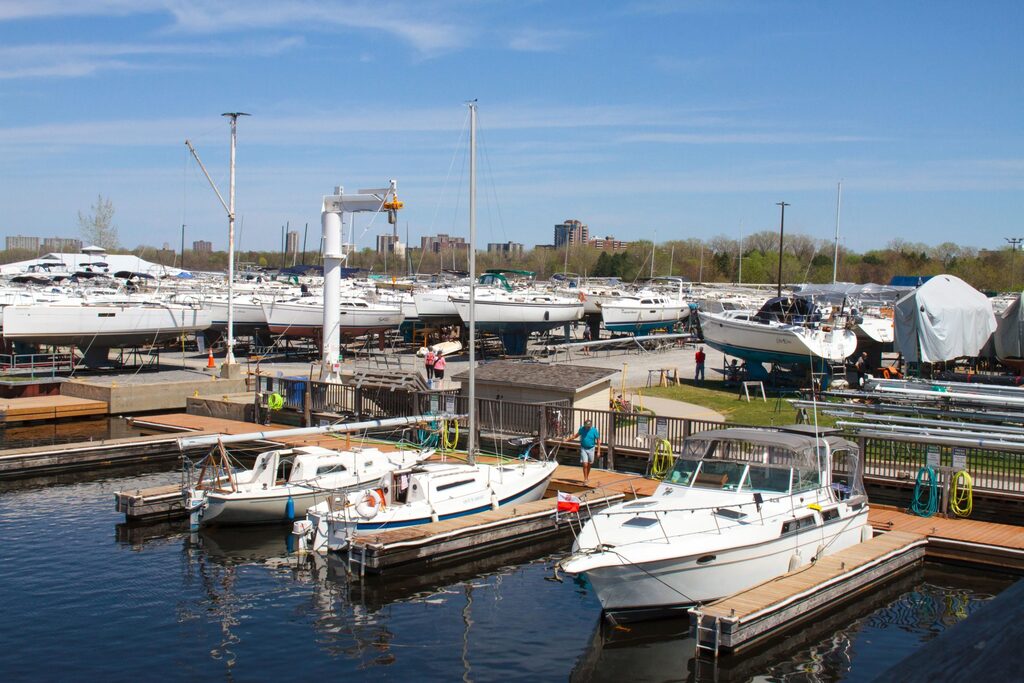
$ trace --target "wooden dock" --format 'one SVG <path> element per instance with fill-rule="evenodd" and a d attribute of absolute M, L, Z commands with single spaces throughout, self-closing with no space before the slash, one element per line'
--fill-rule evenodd
<path fill-rule="evenodd" d="M 360 534 L 353 541 L 348 551 L 349 565 L 355 574 L 380 573 L 397 566 L 413 563 L 431 564 L 456 560 L 570 534 L 573 528 L 579 529 L 592 513 L 623 500 L 626 496 L 621 493 L 608 493 L 591 490 L 578 494 L 582 501 L 579 514 L 557 513 L 555 496 L 528 503 L 508 506 L 463 517 L 410 527 Z"/>
<path fill-rule="evenodd" d="M 927 537 L 927 558 L 949 562 L 957 562 L 983 566 L 1001 571 L 1024 572 L 1024 527 L 1012 525 L 955 518 L 946 518 L 935 516 L 928 518 L 918 517 L 893 506 L 871 505 L 868 522 L 879 532 L 897 531 L 915 533 Z"/>
<path fill-rule="evenodd" d="M 44 395 L 28 397 L 0 399 L 0 425 L 23 422 L 49 421 L 68 418 L 75 418 L 108 414 L 108 404 L 102 401 L 58 395 Z"/>
<path fill-rule="evenodd" d="M 698 648 L 716 655 L 722 651 L 734 652 L 807 621 L 823 611 L 835 608 L 839 602 L 851 599 L 879 583 L 887 580 L 923 559 L 928 538 L 921 534 L 899 531 L 893 531 L 822 558 L 816 562 L 733 595 L 690 610 L 691 628 L 697 640 Z"/>

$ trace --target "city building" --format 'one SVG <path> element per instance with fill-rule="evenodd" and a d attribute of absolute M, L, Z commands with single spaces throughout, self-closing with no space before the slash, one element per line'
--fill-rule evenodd
<path fill-rule="evenodd" d="M 39 251 L 40 241 L 38 237 L 17 235 L 15 236 L 6 236 L 6 250 L 20 249 L 22 250 Z"/>
<path fill-rule="evenodd" d="M 522 256 L 524 249 L 523 243 L 507 242 L 505 243 L 488 243 L 487 248 L 487 252 L 500 254 L 506 257 L 517 257 Z"/>
<path fill-rule="evenodd" d="M 47 252 L 54 252 L 77 253 L 81 252 L 83 244 L 80 239 L 70 238 L 53 237 L 51 238 L 44 238 L 42 244 L 42 249 Z"/>
<path fill-rule="evenodd" d="M 554 225 L 554 246 L 557 248 L 588 243 L 589 233 L 588 226 L 584 225 L 581 221 L 573 219 L 567 219 L 561 224 Z"/>
<path fill-rule="evenodd" d="M 286 253 L 294 256 L 298 254 L 299 250 L 299 231 L 288 231 L 286 235 Z"/>
<path fill-rule="evenodd" d="M 379 254 L 392 254 L 399 257 L 403 257 L 405 253 L 406 245 L 399 240 L 398 237 L 392 234 L 377 235 L 376 246 L 376 252 Z"/>
<path fill-rule="evenodd" d="M 443 254 L 447 254 L 451 251 L 468 251 L 470 245 L 461 237 L 453 237 L 446 234 L 439 234 L 435 236 L 425 236 L 421 238 L 421 249 L 426 252 Z"/>
<path fill-rule="evenodd" d="M 603 238 L 596 238 L 588 241 L 588 245 L 593 248 L 605 251 L 615 251 L 627 249 L 630 242 L 616 239 L 612 236 L 606 236 Z"/>
<path fill-rule="evenodd" d="M 212 252 L 212 242 L 204 240 L 193 241 L 192 248 L 193 252 L 203 252 L 207 253 Z"/>

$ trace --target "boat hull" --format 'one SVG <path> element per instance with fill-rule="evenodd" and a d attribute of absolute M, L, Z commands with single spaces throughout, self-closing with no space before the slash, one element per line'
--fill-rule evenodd
<path fill-rule="evenodd" d="M 700 313 L 700 321 L 705 343 L 727 355 L 738 357 L 750 362 L 808 366 L 842 361 L 855 351 L 857 340 L 853 332 L 843 329 L 835 329 L 827 331 L 815 331 L 805 336 L 792 328 L 747 322 L 735 321 L 716 315 Z"/>
<path fill-rule="evenodd" d="M 49 345 L 105 348 L 137 346 L 177 339 L 183 334 L 202 332 L 210 327 L 211 319 L 209 312 L 200 308 L 168 306 L 140 306 L 128 305 L 58 305 L 8 306 L 4 312 L 4 337 L 10 340 Z"/>

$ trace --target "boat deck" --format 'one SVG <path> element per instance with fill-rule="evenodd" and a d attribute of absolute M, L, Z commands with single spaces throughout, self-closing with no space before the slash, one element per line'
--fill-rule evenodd
<path fill-rule="evenodd" d="M 67 418 L 75 418 L 108 414 L 108 404 L 102 401 L 58 395 L 0 399 L 0 424 L 36 421 L 46 421 Z"/>

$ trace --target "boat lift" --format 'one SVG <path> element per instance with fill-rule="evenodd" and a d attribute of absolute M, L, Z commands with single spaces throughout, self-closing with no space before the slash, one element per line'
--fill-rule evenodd
<path fill-rule="evenodd" d="M 397 221 L 397 211 L 405 206 L 397 197 L 397 182 L 392 179 L 388 187 L 380 189 L 361 189 L 352 194 L 345 194 L 343 187 L 337 185 L 333 195 L 324 195 L 321 215 L 323 240 L 324 292 L 321 382 L 341 382 L 340 339 L 340 302 L 341 268 L 348 255 L 342 252 L 342 226 L 344 213 L 371 212 L 387 211 L 390 224 Z"/>

